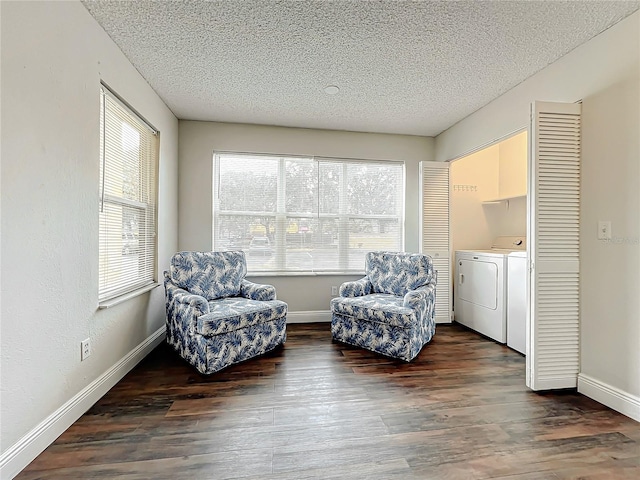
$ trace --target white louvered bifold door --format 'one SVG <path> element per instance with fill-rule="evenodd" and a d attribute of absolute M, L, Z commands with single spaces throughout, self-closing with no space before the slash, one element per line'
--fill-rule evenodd
<path fill-rule="evenodd" d="M 528 336 L 526 357 L 527 369 L 527 386 L 533 390 L 576 388 L 579 369 L 579 242 L 581 138 L 581 104 L 534 102 L 532 106 L 530 145 L 528 230 L 530 267 L 529 290 L 529 305 L 527 321 Z"/>
<path fill-rule="evenodd" d="M 431 256 L 437 273 L 436 301 L 435 314 L 437 323 L 450 323 L 452 318 L 452 293 L 450 241 L 449 225 L 450 219 L 449 180 L 449 163 L 441 162 L 425 162 L 420 162 L 421 194 L 421 221 L 420 240 L 421 252 Z"/>

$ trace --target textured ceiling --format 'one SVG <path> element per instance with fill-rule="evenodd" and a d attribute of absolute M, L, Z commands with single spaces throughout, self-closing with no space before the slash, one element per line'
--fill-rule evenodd
<path fill-rule="evenodd" d="M 85 0 L 86 7 L 179 119 L 185 119 L 434 136 L 638 9 L 639 1 L 453 1 L 305 0 L 141 1 Z M 340 92 L 330 97 L 323 90 L 326 85 L 338 85 Z"/>

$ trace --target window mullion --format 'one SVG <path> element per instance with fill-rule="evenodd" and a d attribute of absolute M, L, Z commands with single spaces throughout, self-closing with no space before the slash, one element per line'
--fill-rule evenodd
<path fill-rule="evenodd" d="M 348 270 L 349 243 L 348 222 L 347 193 L 348 177 L 348 164 L 343 162 L 341 170 L 339 196 L 339 204 L 338 209 L 339 213 L 338 234 L 338 257 L 339 269 L 344 271 Z"/>
<path fill-rule="evenodd" d="M 275 262 L 277 270 L 283 271 L 286 270 L 286 192 L 286 158 L 280 158 L 278 165 L 277 187 L 276 206 L 275 237 Z"/>

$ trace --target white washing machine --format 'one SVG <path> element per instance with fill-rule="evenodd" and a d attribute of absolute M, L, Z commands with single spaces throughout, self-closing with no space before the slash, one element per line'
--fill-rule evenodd
<path fill-rule="evenodd" d="M 507 256 L 514 251 L 526 251 L 526 237 L 505 236 L 496 238 L 490 250 L 459 250 L 455 252 L 455 260 L 456 274 L 454 287 L 455 291 L 455 302 L 454 307 L 455 321 L 501 343 L 507 343 Z"/>

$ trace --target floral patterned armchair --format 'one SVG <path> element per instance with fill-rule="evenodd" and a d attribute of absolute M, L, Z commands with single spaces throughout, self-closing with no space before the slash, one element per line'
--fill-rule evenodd
<path fill-rule="evenodd" d="M 340 288 L 339 296 L 331 300 L 332 319 L 331 324 L 332 337 L 336 340 L 410 362 L 430 340 L 435 333 L 435 322 L 434 318 L 436 275 L 433 269 L 432 259 L 428 255 L 393 252 L 369 252 L 366 256 L 365 277 L 356 281 L 343 283 Z"/>
<path fill-rule="evenodd" d="M 256 284 L 246 280 L 246 262 L 244 252 L 240 251 L 223 252 L 179 252 L 172 257 L 169 271 L 164 272 L 164 281 L 166 296 L 166 319 L 167 341 L 179 355 L 203 374 L 210 374 L 231 365 L 265 353 L 284 343 L 286 339 L 286 324 L 287 304 L 276 299 L 276 292 L 274 286 Z"/>

